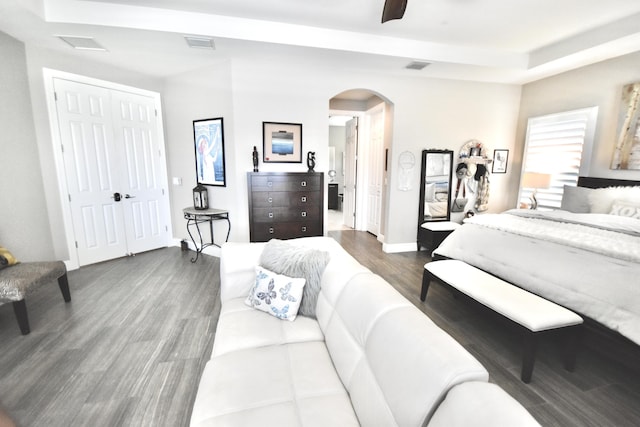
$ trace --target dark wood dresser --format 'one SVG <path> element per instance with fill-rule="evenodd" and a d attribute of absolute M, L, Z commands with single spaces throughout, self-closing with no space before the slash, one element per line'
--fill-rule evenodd
<path fill-rule="evenodd" d="M 316 172 L 311 173 L 279 172 L 249 172 L 247 177 L 249 204 L 250 242 L 264 242 L 273 238 L 282 239 L 323 235 L 323 226 L 324 174 Z"/>

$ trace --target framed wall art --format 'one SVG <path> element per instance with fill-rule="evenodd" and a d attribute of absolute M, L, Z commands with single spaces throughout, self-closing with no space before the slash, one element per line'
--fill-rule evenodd
<path fill-rule="evenodd" d="M 611 169 L 618 170 L 640 170 L 640 82 L 624 85 L 622 92 L 621 103 L 619 115 L 618 134 L 611 165 Z"/>
<path fill-rule="evenodd" d="M 263 122 L 263 162 L 268 163 L 302 163 L 302 124 L 286 123 Z"/>
<path fill-rule="evenodd" d="M 495 149 L 494 151 L 492 165 L 492 173 L 497 174 L 506 173 L 507 169 L 508 158 L 509 150 L 507 149 Z"/>
<path fill-rule="evenodd" d="M 214 186 L 226 186 L 224 139 L 223 118 L 212 118 L 212 119 L 193 120 L 193 127 L 196 171 L 198 184 Z"/>

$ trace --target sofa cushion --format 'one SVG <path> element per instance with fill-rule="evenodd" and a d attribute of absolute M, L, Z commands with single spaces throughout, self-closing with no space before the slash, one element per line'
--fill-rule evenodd
<path fill-rule="evenodd" d="M 191 425 L 213 425 L 308 426 L 359 426 L 348 396 L 336 373 L 324 343 L 320 342 L 305 342 L 261 347 L 237 351 L 214 357 L 205 367 L 194 406 Z"/>
<path fill-rule="evenodd" d="M 484 382 L 466 382 L 452 388 L 429 422 L 428 427 L 457 427 L 480 426 L 505 427 L 539 427 L 540 425 L 528 412 L 523 406 L 501 388 L 495 384 Z"/>
<path fill-rule="evenodd" d="M 220 314 L 212 353 L 212 357 L 221 355 L 236 351 L 272 345 L 316 341 L 324 341 L 324 336 L 318 324 L 314 319 L 298 316 L 294 322 L 285 322 L 263 312 L 255 310 L 245 305 L 243 297 L 225 302 L 222 306 Z"/>
<path fill-rule="evenodd" d="M 306 280 L 303 278 L 293 278 L 272 272 L 261 266 L 255 266 L 256 275 L 254 285 L 246 298 L 245 303 L 249 306 L 284 320 L 293 321 L 297 316 Z"/>
<path fill-rule="evenodd" d="M 326 344 L 338 374 L 350 395 L 354 409 L 362 425 L 405 425 L 420 426 L 430 419 L 431 415 L 452 386 L 467 381 L 488 381 L 488 373 L 480 363 L 449 335 L 441 329 L 380 277 L 370 273 L 360 273 L 352 277 L 344 286 L 336 299 L 336 288 L 327 293 L 324 285 L 319 297 L 318 312 L 320 325 L 325 335 Z"/>
<path fill-rule="evenodd" d="M 300 304 L 299 314 L 315 318 L 315 311 L 317 300 L 317 296 L 320 290 L 320 284 L 322 275 L 330 257 L 328 252 L 305 246 L 291 244 L 282 240 L 272 239 L 266 245 L 260 257 L 260 265 L 276 273 L 297 278 L 305 278 L 306 282 L 301 305 Z"/>

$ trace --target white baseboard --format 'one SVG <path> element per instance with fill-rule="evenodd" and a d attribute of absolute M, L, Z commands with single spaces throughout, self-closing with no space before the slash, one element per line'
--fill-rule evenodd
<path fill-rule="evenodd" d="M 417 244 L 414 242 L 411 243 L 388 244 L 384 243 L 382 247 L 383 252 L 388 253 L 413 252 L 417 252 Z"/>

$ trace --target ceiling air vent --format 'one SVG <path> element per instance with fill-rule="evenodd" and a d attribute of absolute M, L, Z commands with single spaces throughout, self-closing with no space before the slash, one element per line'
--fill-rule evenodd
<path fill-rule="evenodd" d="M 414 61 L 405 66 L 406 69 L 417 70 L 421 70 L 430 65 L 430 63 L 422 61 Z"/>
<path fill-rule="evenodd" d="M 97 43 L 93 37 L 77 36 L 66 36 L 60 35 L 56 36 L 65 42 L 75 49 L 82 50 L 108 51 L 107 49 Z"/>
<path fill-rule="evenodd" d="M 206 49 L 215 50 L 215 47 L 213 39 L 209 38 L 202 37 L 184 36 L 187 43 L 189 47 L 193 48 Z"/>

